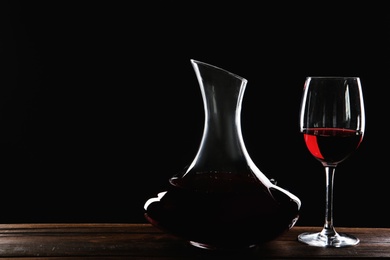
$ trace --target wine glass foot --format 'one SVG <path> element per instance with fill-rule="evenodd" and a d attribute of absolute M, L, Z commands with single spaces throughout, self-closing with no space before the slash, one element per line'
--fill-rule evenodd
<path fill-rule="evenodd" d="M 305 232 L 307 233 L 303 233 L 298 236 L 298 241 L 299 241 L 306 244 L 311 246 L 322 247 L 341 247 L 354 246 L 358 244 L 359 244 L 360 240 L 357 238 L 351 235 L 343 233 L 336 233 L 332 235 L 325 235 L 321 232 L 312 233 L 310 232 Z"/>

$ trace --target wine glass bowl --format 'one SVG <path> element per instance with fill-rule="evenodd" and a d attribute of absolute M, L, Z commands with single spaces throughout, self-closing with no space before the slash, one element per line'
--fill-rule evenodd
<path fill-rule="evenodd" d="M 325 169 L 326 179 L 326 197 L 325 222 L 322 231 L 313 233 L 307 232 L 303 233 L 298 236 L 298 241 L 312 246 L 323 247 L 341 247 L 357 245 L 361 240 L 351 235 L 343 233 L 338 233 L 335 229 L 333 223 L 333 191 L 335 170 L 338 165 L 352 155 L 359 147 L 363 139 L 365 128 L 365 116 L 364 103 L 360 77 L 306 77 L 300 109 L 300 131 L 303 135 L 306 146 L 311 155 L 321 163 Z"/>

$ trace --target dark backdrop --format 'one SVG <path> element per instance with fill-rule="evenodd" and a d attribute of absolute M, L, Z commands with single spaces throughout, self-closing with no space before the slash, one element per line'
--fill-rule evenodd
<path fill-rule="evenodd" d="M 389 227 L 388 194 L 388 139 L 384 137 L 389 109 L 388 91 L 389 61 L 389 23 L 382 6 L 343 6 L 328 4 L 308 6 L 276 3 L 272 5 L 235 3 L 212 6 L 196 2 L 181 4 L 154 3 L 132 4 L 120 1 L 1 1 L 0 106 L 0 194 L 1 202 L 0 223 L 32 222 L 143 222 L 143 203 L 165 187 L 169 178 L 181 170 L 195 158 L 203 128 L 203 107 L 199 87 L 189 59 L 196 59 L 224 68 L 249 80 L 243 100 L 242 119 L 243 136 L 249 153 L 256 165 L 270 178 L 276 179 L 279 185 L 297 195 L 302 202 L 300 225 L 322 225 L 324 220 L 325 180 L 323 168 L 308 152 L 298 131 L 298 114 L 302 89 L 306 75 L 361 76 L 365 98 L 367 119 L 366 134 L 359 150 L 337 168 L 335 180 L 335 226 L 366 226 Z"/>

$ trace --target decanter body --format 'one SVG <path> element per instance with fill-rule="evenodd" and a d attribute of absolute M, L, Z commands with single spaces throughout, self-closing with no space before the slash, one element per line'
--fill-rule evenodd
<path fill-rule="evenodd" d="M 240 249 L 251 248 L 268 241 L 272 240 L 293 227 L 298 219 L 301 205 L 299 198 L 270 181 L 257 167 L 251 159 L 246 149 L 241 132 L 241 107 L 247 80 L 239 76 L 218 67 L 199 61 L 191 60 L 202 93 L 205 115 L 204 129 L 200 146 L 192 163 L 181 172 L 170 178 L 167 190 L 159 192 L 157 196 L 146 201 L 144 206 L 146 219 L 155 226 L 165 231 L 187 240 L 193 246 L 208 249 Z"/>

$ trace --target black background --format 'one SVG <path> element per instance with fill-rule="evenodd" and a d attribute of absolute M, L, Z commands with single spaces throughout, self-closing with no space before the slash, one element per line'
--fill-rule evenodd
<path fill-rule="evenodd" d="M 243 136 L 250 156 L 267 177 L 276 179 L 279 185 L 297 195 L 302 201 L 301 216 L 297 225 L 322 225 L 324 220 L 325 178 L 323 167 L 308 152 L 298 131 L 298 115 L 302 88 L 306 76 L 317 75 L 359 76 L 362 82 L 366 108 L 366 132 L 363 142 L 354 155 L 337 168 L 335 180 L 334 225 L 342 226 L 390 227 L 388 205 L 388 151 L 389 143 L 386 133 L 389 110 L 389 20 L 383 6 L 367 5 L 340 6 L 332 3 L 308 5 L 278 3 L 249 5 L 243 2 L 218 5 L 195 2 L 170 4 L 165 2 L 136 4 L 128 1 L 2 1 L 0 5 L 1 28 L 0 79 L 0 223 L 34 222 L 143 222 L 143 203 L 166 186 L 168 179 L 194 160 L 203 130 L 203 107 L 199 86 L 189 59 L 195 59 L 218 66 L 248 79 L 242 110 L 242 124 Z"/>

